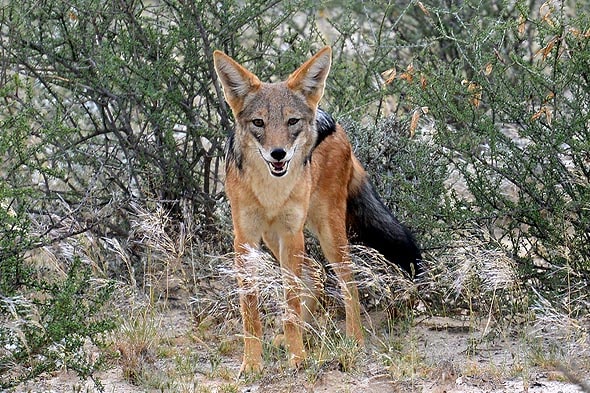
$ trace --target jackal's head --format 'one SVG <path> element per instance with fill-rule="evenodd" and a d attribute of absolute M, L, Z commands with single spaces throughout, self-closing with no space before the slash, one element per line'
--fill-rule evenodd
<path fill-rule="evenodd" d="M 233 112 L 237 124 L 232 154 L 237 157 L 238 163 L 243 159 L 264 162 L 273 177 L 282 177 L 288 173 L 290 166 L 303 165 L 309 158 L 317 138 L 316 121 L 317 106 L 323 94 L 325 83 L 331 64 L 331 48 L 325 47 L 290 75 L 286 81 L 275 83 L 263 83 L 256 76 L 227 55 L 219 51 L 215 51 L 214 56 L 215 69 L 223 87 L 225 97 Z"/>

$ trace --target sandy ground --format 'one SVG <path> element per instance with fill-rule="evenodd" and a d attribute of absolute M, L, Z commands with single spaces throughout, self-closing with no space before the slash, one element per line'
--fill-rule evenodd
<path fill-rule="evenodd" d="M 219 337 L 212 336 L 212 341 L 208 343 L 206 334 L 196 341 L 187 339 L 193 335 L 194 327 L 185 311 L 177 310 L 164 314 L 159 325 L 168 346 L 178 347 L 179 353 L 190 351 L 196 371 L 191 379 L 179 378 L 158 386 L 134 385 L 125 380 L 121 367 L 114 360 L 111 368 L 96 375 L 104 385 L 104 392 L 116 393 L 129 392 L 239 392 L 260 393 L 307 392 L 330 393 L 362 392 L 373 393 L 398 392 L 449 393 L 454 392 L 477 393 L 482 392 L 499 393 L 534 392 L 563 393 L 584 392 L 583 388 L 569 381 L 554 363 L 540 367 L 529 365 L 521 355 L 525 350 L 516 338 L 499 338 L 475 350 L 470 350 L 474 335 L 481 334 L 480 328 L 467 327 L 464 322 L 447 318 L 430 318 L 422 320 L 409 330 L 408 345 L 402 352 L 408 359 L 393 359 L 389 363 L 379 359 L 377 346 L 371 338 L 353 370 L 346 372 L 341 371 L 338 362 L 327 362 L 312 373 L 308 370 L 292 371 L 285 370 L 275 365 L 268 366 L 261 377 L 252 381 L 237 378 L 241 347 L 239 337 L 230 338 L 234 348 L 219 358 L 219 364 L 225 373 L 212 373 L 207 371 L 210 367 L 210 349 Z M 17 387 L 17 393 L 33 392 L 96 392 L 92 381 L 80 381 L 74 373 L 62 371 Z M 153 362 L 153 372 L 157 373 L 165 369 L 169 371 L 180 365 L 171 361 L 172 356 L 159 355 L 158 360 Z M 590 353 L 579 353 L 579 362 L 589 365 Z M 588 371 L 580 369 L 577 375 L 582 381 L 588 381 Z"/>
<path fill-rule="evenodd" d="M 298 392 L 336 393 L 357 392 L 375 393 L 398 392 L 447 393 L 514 393 L 521 392 L 542 393 L 565 393 L 584 392 L 578 385 L 548 379 L 548 374 L 538 374 L 533 381 L 525 381 L 517 379 L 493 382 L 475 378 L 454 377 L 447 380 L 406 382 L 393 382 L 388 375 L 379 375 L 371 376 L 350 374 L 334 370 L 325 372 L 318 381 L 312 384 L 306 381 L 301 381 L 295 376 L 283 376 L 274 378 L 251 384 L 237 383 L 237 392 L 261 393 Z M 104 386 L 104 391 L 114 393 L 128 393 L 171 391 L 199 392 L 202 386 L 208 386 L 211 392 L 221 392 L 226 391 L 221 383 L 213 381 L 208 385 L 200 384 L 195 387 L 188 384 L 183 388 L 159 389 L 152 389 L 133 385 L 124 380 L 120 368 L 114 368 L 98 375 Z M 63 372 L 54 376 L 19 387 L 18 392 L 45 392 L 49 393 L 74 392 L 92 392 L 96 391 L 92 382 L 83 383 L 72 373 Z"/>

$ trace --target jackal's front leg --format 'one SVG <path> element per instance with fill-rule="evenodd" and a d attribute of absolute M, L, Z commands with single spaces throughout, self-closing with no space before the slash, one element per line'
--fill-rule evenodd
<path fill-rule="evenodd" d="M 240 310 L 242 318 L 244 339 L 244 351 L 240 374 L 257 373 L 261 372 L 262 368 L 262 328 L 258 306 L 258 294 L 255 282 L 255 274 L 256 270 L 254 266 L 249 266 L 247 255 L 248 251 L 245 245 L 241 244 L 237 244 L 235 248 L 236 250 L 235 266 L 237 273 L 237 279 L 239 287 Z"/>
<path fill-rule="evenodd" d="M 280 248 L 280 261 L 283 272 L 283 282 L 287 308 L 283 324 L 286 346 L 289 353 L 289 363 L 291 367 L 298 367 L 306 357 L 302 335 L 303 327 L 301 303 L 302 284 L 301 278 L 304 248 L 304 240 L 303 231 L 290 236 L 283 237 Z"/>

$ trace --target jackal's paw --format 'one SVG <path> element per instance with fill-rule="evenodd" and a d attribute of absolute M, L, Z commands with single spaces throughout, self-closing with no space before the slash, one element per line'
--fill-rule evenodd
<path fill-rule="evenodd" d="M 241 366 L 239 374 L 239 377 L 244 377 L 254 375 L 260 375 L 262 372 L 263 367 L 262 365 L 262 361 L 260 360 L 255 361 L 250 359 L 251 360 L 246 360 L 244 359 Z"/>

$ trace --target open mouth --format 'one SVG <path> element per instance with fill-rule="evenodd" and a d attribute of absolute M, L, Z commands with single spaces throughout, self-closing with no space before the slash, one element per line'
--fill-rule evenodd
<path fill-rule="evenodd" d="M 287 173 L 289 161 L 287 161 L 271 162 L 267 161 L 270 171 L 271 174 L 276 177 L 281 177 Z"/>

